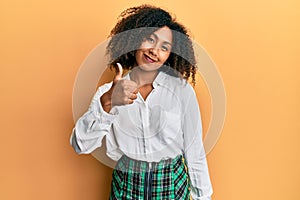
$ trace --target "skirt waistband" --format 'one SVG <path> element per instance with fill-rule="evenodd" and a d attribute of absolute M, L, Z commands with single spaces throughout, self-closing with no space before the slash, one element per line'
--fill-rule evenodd
<path fill-rule="evenodd" d="M 133 159 L 125 155 L 123 155 L 119 160 L 117 163 L 116 168 L 116 170 L 123 170 L 132 172 L 136 172 L 140 173 L 145 172 L 151 170 L 151 171 L 156 170 L 161 170 L 169 167 L 172 166 L 180 164 L 183 164 L 183 155 L 179 155 L 174 158 L 170 158 L 165 160 L 162 160 L 158 162 L 150 162 L 138 160 Z"/>

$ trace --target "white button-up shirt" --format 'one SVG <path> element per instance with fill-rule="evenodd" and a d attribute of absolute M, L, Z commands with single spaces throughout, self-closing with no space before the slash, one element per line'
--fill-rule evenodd
<path fill-rule="evenodd" d="M 213 192 L 208 169 L 205 152 L 202 140 L 202 125 L 199 107 L 194 90 L 187 81 L 167 74 L 163 72 L 159 72 L 152 84 L 154 88 L 144 101 L 140 93 L 137 94 L 138 98 L 131 104 L 113 107 L 109 113 L 105 112 L 102 107 L 100 101 L 100 97 L 111 88 L 112 82 L 100 86 L 95 94 L 88 110 L 82 117 L 78 119 L 71 135 L 70 142 L 78 154 L 86 154 L 90 153 L 102 145 L 102 138 L 106 136 L 107 155 L 117 162 L 124 154 L 133 159 L 151 162 L 158 162 L 163 159 L 174 158 L 179 154 L 183 154 L 185 158 L 191 183 L 191 193 L 194 200 L 210 200 Z M 122 78 L 130 80 L 130 71 Z"/>

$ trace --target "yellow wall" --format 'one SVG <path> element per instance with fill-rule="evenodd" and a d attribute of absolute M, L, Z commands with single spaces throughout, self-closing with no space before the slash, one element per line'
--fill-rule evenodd
<path fill-rule="evenodd" d="M 0 109 L 0 150 L 1 154 L 0 181 L 0 199 L 7 200 L 84 200 L 107 200 L 111 170 L 89 155 L 77 156 L 69 145 L 69 139 L 73 125 L 72 112 L 72 90 L 76 74 L 83 60 L 96 45 L 104 40 L 115 23 L 117 15 L 126 8 L 133 5 L 139 5 L 141 1 L 116 0 L 112 1 L 39 1 L 3 0 L 0 4 L 0 96 L 1 100 Z M 226 200 L 300 200 L 300 144 L 300 77 L 299 57 L 300 43 L 299 17 L 300 3 L 296 0 L 285 1 L 271 0 L 253 0 L 205 1 L 161 0 L 152 2 L 175 13 L 178 19 L 192 31 L 195 40 L 205 48 L 217 65 L 222 75 L 227 93 L 227 116 L 222 134 L 217 144 L 207 157 L 214 190 L 213 199 Z M 205 130 L 209 121 L 208 98 L 200 95 L 200 104 L 204 111 Z"/>

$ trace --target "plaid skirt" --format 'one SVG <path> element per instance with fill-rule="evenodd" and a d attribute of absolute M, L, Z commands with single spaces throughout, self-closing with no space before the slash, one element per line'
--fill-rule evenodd
<path fill-rule="evenodd" d="M 173 159 L 163 160 L 159 162 L 154 162 L 138 161 L 123 155 L 117 163 L 112 175 L 111 190 L 109 200 L 118 200 L 122 199 L 129 200 L 159 200 L 163 199 L 174 200 L 190 200 L 190 186 L 187 169 L 184 163 L 184 160 L 182 154 Z"/>

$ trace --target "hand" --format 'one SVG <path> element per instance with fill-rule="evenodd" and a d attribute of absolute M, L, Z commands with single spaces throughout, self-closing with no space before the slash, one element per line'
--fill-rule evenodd
<path fill-rule="evenodd" d="M 129 80 L 122 80 L 123 69 L 121 65 L 122 64 L 117 63 L 118 68 L 119 68 L 118 72 L 115 77 L 114 77 L 112 86 L 109 91 L 102 95 L 100 99 L 102 106 L 106 112 L 109 112 L 112 107 L 114 106 L 132 104 L 133 102 L 137 97 L 138 88 L 137 84 L 133 81 Z"/>
<path fill-rule="evenodd" d="M 128 80 L 122 80 L 123 69 L 120 63 L 117 63 L 119 70 L 115 77 L 114 78 L 112 88 L 111 87 L 112 93 L 111 99 L 112 103 L 112 107 L 116 105 L 118 106 L 121 105 L 132 104 L 133 102 L 137 97 L 138 90 L 138 86 L 134 81 Z"/>

